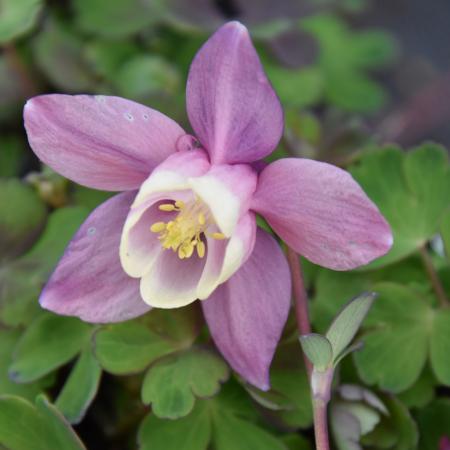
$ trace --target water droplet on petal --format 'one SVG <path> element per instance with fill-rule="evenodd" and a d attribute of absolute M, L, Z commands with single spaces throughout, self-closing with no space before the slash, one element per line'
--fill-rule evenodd
<path fill-rule="evenodd" d="M 134 117 L 133 116 L 130 112 L 126 112 L 125 114 L 124 112 L 124 117 L 129 121 L 131 122 L 134 121 Z"/>
<path fill-rule="evenodd" d="M 189 151 L 200 147 L 200 146 L 198 142 L 194 136 L 187 134 L 182 136 L 178 139 L 176 143 L 176 147 L 177 151 L 181 152 L 185 151 Z"/>
<path fill-rule="evenodd" d="M 142 115 L 144 121 L 148 121 L 149 119 L 149 115 L 146 113 L 144 113 L 143 116 Z"/>
<path fill-rule="evenodd" d="M 87 230 L 87 234 L 90 236 L 94 235 L 96 233 L 96 229 L 95 227 L 91 227 Z"/>

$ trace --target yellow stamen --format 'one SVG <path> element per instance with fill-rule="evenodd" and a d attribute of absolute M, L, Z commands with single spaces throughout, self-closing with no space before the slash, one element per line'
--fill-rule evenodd
<path fill-rule="evenodd" d="M 176 209 L 175 205 L 173 204 L 163 204 L 159 205 L 159 210 L 168 212 L 173 211 Z"/>
<path fill-rule="evenodd" d="M 197 253 L 200 258 L 203 258 L 205 254 L 205 245 L 203 241 L 199 241 L 196 246 Z"/>
<path fill-rule="evenodd" d="M 222 240 L 226 239 L 226 237 L 223 233 L 217 232 L 215 232 L 211 234 L 211 237 L 214 239 L 218 240 Z"/>
<path fill-rule="evenodd" d="M 180 259 L 190 258 L 196 250 L 198 257 L 203 258 L 206 253 L 206 246 L 202 236 L 208 234 L 209 226 L 216 226 L 209 210 L 199 197 L 186 203 L 178 199 L 173 203 L 164 203 L 158 206 L 160 211 L 171 212 L 175 211 L 178 213 L 176 217 L 166 223 L 164 222 L 156 222 L 150 227 L 151 231 L 159 234 L 158 238 L 163 248 L 175 251 Z M 225 235 L 216 232 L 211 235 L 214 239 L 226 239 Z"/>
<path fill-rule="evenodd" d="M 150 228 L 151 231 L 155 233 L 159 233 L 165 230 L 166 228 L 166 224 L 163 222 L 155 222 Z"/>

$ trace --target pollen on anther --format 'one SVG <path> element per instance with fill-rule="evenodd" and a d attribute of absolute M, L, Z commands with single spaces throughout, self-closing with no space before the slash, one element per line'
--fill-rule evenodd
<path fill-rule="evenodd" d="M 204 225 L 206 223 L 206 219 L 204 213 L 200 212 L 202 213 L 199 213 L 198 218 L 198 222 L 200 225 Z"/>
<path fill-rule="evenodd" d="M 163 204 L 159 205 L 159 210 L 168 212 L 173 211 L 176 209 L 175 205 L 171 204 Z"/>
<path fill-rule="evenodd" d="M 185 205 L 186 204 L 182 201 L 180 200 L 176 200 L 178 201 L 175 201 L 175 206 L 178 208 L 183 209 Z"/>
<path fill-rule="evenodd" d="M 205 254 L 205 245 L 203 241 L 199 241 L 196 246 L 197 253 L 200 258 L 203 258 Z"/>
<path fill-rule="evenodd" d="M 155 233 L 158 233 L 166 229 L 166 224 L 163 222 L 155 222 L 150 228 L 151 231 Z"/>
<path fill-rule="evenodd" d="M 220 240 L 226 239 L 226 237 L 223 233 L 217 232 L 215 232 L 211 234 L 211 236 L 213 239 Z"/>

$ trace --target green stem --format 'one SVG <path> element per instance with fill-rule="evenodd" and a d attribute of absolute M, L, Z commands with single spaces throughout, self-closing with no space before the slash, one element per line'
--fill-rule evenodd
<path fill-rule="evenodd" d="M 442 284 L 439 278 L 435 269 L 431 258 L 425 245 L 420 248 L 420 253 L 422 260 L 424 266 L 429 278 L 433 288 L 441 306 L 445 308 L 450 308 L 450 303 Z"/>

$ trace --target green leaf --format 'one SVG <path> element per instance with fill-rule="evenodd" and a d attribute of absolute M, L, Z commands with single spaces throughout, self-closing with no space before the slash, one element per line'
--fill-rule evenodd
<path fill-rule="evenodd" d="M 420 431 L 420 439 L 419 446 L 420 450 L 435 450 L 439 448 L 439 441 L 444 436 L 450 437 L 450 430 L 449 426 L 450 422 L 450 400 L 446 398 L 437 400 L 432 403 L 424 409 L 419 412 L 418 416 L 418 420 Z"/>
<path fill-rule="evenodd" d="M 94 91 L 97 85 L 97 81 L 91 72 L 86 60 L 83 50 L 85 44 L 83 38 L 78 34 L 65 22 L 49 18 L 45 23 L 42 32 L 33 40 L 33 49 L 37 64 L 51 82 L 61 89 L 71 92 L 79 92 Z"/>
<path fill-rule="evenodd" d="M 254 400 L 264 407 L 270 409 L 272 414 L 276 417 L 277 422 L 282 423 L 285 427 L 293 429 L 302 428 L 309 428 L 312 424 L 312 405 L 310 399 L 311 395 L 311 391 L 307 373 L 303 362 L 301 346 L 298 345 L 297 337 L 280 343 L 271 366 L 270 374 L 271 390 L 267 391 L 262 391 L 250 386 L 245 387 Z"/>
<path fill-rule="evenodd" d="M 11 362 L 12 351 L 20 335 L 20 330 L 12 330 L 2 329 L 0 332 L 0 395 L 8 394 L 17 395 L 32 400 L 48 386 L 48 379 L 43 379 L 33 383 L 22 384 L 14 383 L 8 376 L 8 367 Z"/>
<path fill-rule="evenodd" d="M 1 15 L 0 26 L 0 44 L 6 43 L 29 31 L 34 25 L 43 6 L 42 0 L 2 0 L 0 4 L 0 11 Z"/>
<path fill-rule="evenodd" d="M 427 367 L 415 384 L 411 387 L 397 396 L 408 408 L 423 408 L 433 400 L 435 393 L 436 381 L 431 370 Z"/>
<path fill-rule="evenodd" d="M 312 448 L 308 440 L 301 435 L 299 434 L 286 434 L 281 437 L 281 438 L 283 442 L 286 446 L 288 450 L 312 450 Z"/>
<path fill-rule="evenodd" d="M 139 450 L 206 450 L 211 438 L 212 426 L 207 403 L 197 402 L 192 412 L 186 416 L 174 421 L 161 419 L 154 415 L 150 414 L 145 418 L 140 427 L 138 436 Z"/>
<path fill-rule="evenodd" d="M 90 326 L 75 318 L 59 316 L 45 313 L 36 319 L 28 328 L 21 337 L 14 350 L 13 361 L 9 369 L 10 376 L 14 381 L 25 383 L 38 379 L 71 360 L 81 349 L 89 338 L 90 334 Z"/>
<path fill-rule="evenodd" d="M 366 383 L 371 384 L 377 383 L 381 388 L 394 392 L 400 392 L 412 386 L 418 378 L 425 364 L 428 348 L 428 338 L 432 324 L 433 311 L 417 293 L 403 286 L 392 283 L 381 283 L 373 288 L 381 295 L 375 303 L 366 323 L 371 330 L 364 338 L 364 348 L 354 355 L 359 374 Z"/>
<path fill-rule="evenodd" d="M 187 351 L 171 355 L 156 362 L 147 372 L 142 388 L 142 399 L 145 404 L 152 404 L 152 410 L 155 415 L 162 418 L 176 419 L 185 416 L 191 412 L 194 406 L 196 397 L 202 398 L 214 396 L 220 389 L 220 385 L 229 377 L 229 369 L 225 362 L 216 354 L 204 349 L 194 348 Z"/>
<path fill-rule="evenodd" d="M 74 187 L 73 196 L 74 202 L 79 206 L 85 207 L 89 210 L 93 210 L 102 203 L 112 197 L 112 193 L 87 188 L 83 186 L 78 185 Z"/>
<path fill-rule="evenodd" d="M 336 317 L 325 335 L 331 344 L 333 357 L 335 362 L 340 355 L 346 349 L 353 339 L 372 305 L 375 298 L 376 294 L 372 293 L 364 293 L 349 302 Z"/>
<path fill-rule="evenodd" d="M 325 95 L 328 101 L 346 110 L 370 113 L 379 109 L 386 102 L 386 95 L 383 88 L 369 78 L 368 70 L 384 65 L 392 59 L 394 46 L 389 36 L 385 33 L 375 31 L 363 32 L 356 32 L 352 30 L 340 19 L 335 16 L 322 14 L 310 17 L 303 21 L 304 28 L 315 36 L 320 46 L 320 56 L 319 65 L 322 72 Z"/>
<path fill-rule="evenodd" d="M 311 303 L 311 314 L 314 327 L 322 333 L 325 334 L 328 327 L 334 318 L 345 305 L 349 298 L 355 297 L 360 293 L 366 291 L 376 291 L 375 287 L 377 282 L 384 281 L 391 281 L 399 284 L 410 285 L 414 285 L 414 289 L 420 285 L 424 289 L 428 289 L 429 281 L 426 274 L 423 269 L 423 263 L 419 256 L 413 256 L 405 260 L 391 265 L 385 268 L 374 271 L 365 271 L 337 272 L 321 268 L 316 277 L 314 286 L 315 294 L 313 301 Z"/>
<path fill-rule="evenodd" d="M 35 238 L 40 229 L 44 224 L 46 216 L 46 208 L 33 189 L 17 179 L 0 179 L 0 263 L 3 258 L 17 256 L 28 248 Z"/>
<path fill-rule="evenodd" d="M 215 450 L 287 450 L 283 442 L 263 429 L 252 423 L 242 419 L 235 415 L 231 414 L 223 413 L 221 409 L 217 409 L 213 415 L 214 429 L 213 441 Z"/>
<path fill-rule="evenodd" d="M 134 321 L 130 321 L 121 324 L 106 326 L 97 331 L 94 336 L 94 348 L 95 354 L 102 367 L 107 371 L 116 374 L 136 373 L 145 369 L 150 363 L 163 356 L 177 350 L 176 344 L 164 339 L 156 333 L 147 328 L 144 324 Z"/>
<path fill-rule="evenodd" d="M 46 274 L 53 269 L 68 243 L 89 213 L 89 210 L 83 207 L 66 207 L 54 211 L 50 216 L 46 228 L 38 241 L 26 255 L 22 258 L 22 262 L 30 263 L 39 262 L 40 270 Z"/>
<path fill-rule="evenodd" d="M 157 56 L 144 54 L 135 56 L 122 64 L 119 70 L 117 70 L 112 79 L 119 92 L 125 97 L 137 100 L 146 99 L 152 96 L 172 95 L 177 93 L 181 86 L 181 77 L 176 67 L 161 57 Z"/>
<path fill-rule="evenodd" d="M 85 450 L 85 448 L 74 432 L 55 408 L 43 397 L 39 397 L 36 401 L 36 406 L 19 397 L 11 396 L 2 396 L 0 399 L 0 444 L 11 450 L 46 450 L 53 449 L 76 450 Z"/>
<path fill-rule="evenodd" d="M 48 218 L 45 230 L 38 241 L 29 252 L 12 263 L 0 268 L 0 295 L 1 321 L 6 324 L 12 326 L 31 323 L 39 309 L 38 300 L 39 293 L 64 250 L 67 244 L 88 213 L 87 209 L 75 207 L 68 207 L 56 210 Z"/>
<path fill-rule="evenodd" d="M 188 415 L 176 420 L 160 419 L 153 415 L 149 415 L 143 422 L 139 431 L 139 438 L 140 450 L 202 450 L 208 448 L 212 440 L 214 450 L 287 450 L 286 446 L 276 437 L 253 422 L 256 414 L 241 388 L 233 383 L 227 383 L 218 396 L 208 400 L 198 400 L 192 412 Z"/>
<path fill-rule="evenodd" d="M 161 17 L 161 2 L 156 1 L 122 0 L 74 0 L 73 5 L 76 15 L 76 20 L 80 28 L 85 31 L 108 37 L 124 37 L 128 35 L 136 33 L 150 26 Z"/>
<path fill-rule="evenodd" d="M 18 78 L 10 63 L 4 55 L 0 55 L 0 97 L 2 100 L 0 103 L 0 122 L 7 121 L 12 118 L 18 120 L 22 112 L 22 106 L 26 96 L 23 91 L 23 87 Z"/>
<path fill-rule="evenodd" d="M 409 450 L 416 449 L 419 436 L 417 426 L 408 410 L 396 397 L 385 394 L 379 396 L 387 408 L 389 414 L 385 416 L 381 416 L 381 421 L 374 431 L 364 436 L 361 441 L 364 447 L 373 448 L 388 448 L 390 447 L 396 450 Z"/>
<path fill-rule="evenodd" d="M 330 341 L 325 337 L 319 334 L 312 333 L 310 334 L 301 336 L 300 341 L 303 350 L 308 358 L 317 370 L 322 371 L 326 369 L 329 366 L 333 359 L 333 350 Z"/>
<path fill-rule="evenodd" d="M 295 370 L 281 369 L 275 370 L 271 372 L 271 380 L 272 390 L 280 395 L 284 398 L 283 407 L 277 414 L 281 419 L 285 423 L 289 426 L 297 428 L 308 428 L 312 423 L 312 408 L 310 400 L 310 388 L 306 370 L 303 368 Z"/>
<path fill-rule="evenodd" d="M 440 310 L 435 312 L 434 319 L 431 326 L 430 347 L 430 360 L 433 371 L 438 381 L 446 385 L 450 385 L 450 366 L 449 362 L 450 348 L 450 309 Z"/>
<path fill-rule="evenodd" d="M 440 227 L 440 231 L 444 245 L 445 254 L 446 254 L 448 260 L 450 260 L 450 209 L 444 216 L 441 223 Z"/>
<path fill-rule="evenodd" d="M 305 107 L 317 103 L 320 99 L 323 93 L 323 86 L 324 82 L 322 73 L 318 68 L 314 67 L 307 68 L 300 70 L 286 69 L 274 64 L 266 63 L 264 66 L 268 76 L 274 87 L 283 105 L 294 107 Z"/>
<path fill-rule="evenodd" d="M 15 135 L 7 135 L 3 134 L 0 138 L 0 177 L 12 177 L 18 175 L 23 159 L 25 145 L 19 137 Z"/>
<path fill-rule="evenodd" d="M 450 205 L 450 171 L 447 153 L 443 148 L 433 144 L 425 144 L 405 154 L 398 149 L 393 147 L 367 153 L 356 166 L 351 169 L 351 173 L 361 185 L 366 193 L 377 205 L 391 226 L 394 237 L 394 243 L 390 252 L 366 267 L 370 269 L 380 267 L 401 259 L 407 256 L 422 246 L 438 231 L 440 223 L 446 211 Z"/>
<path fill-rule="evenodd" d="M 88 42 L 85 49 L 85 56 L 93 70 L 98 76 L 106 79 L 107 80 L 112 80 L 121 66 L 127 61 L 138 55 L 140 51 L 135 42 L 121 39 L 116 40 L 106 39 L 96 39 L 96 40 Z"/>
<path fill-rule="evenodd" d="M 80 355 L 55 403 L 55 405 L 64 416 L 69 423 L 76 424 L 82 420 L 88 408 L 94 399 L 98 389 L 101 375 L 101 369 L 99 364 L 95 358 L 90 347 L 87 347 Z"/>

